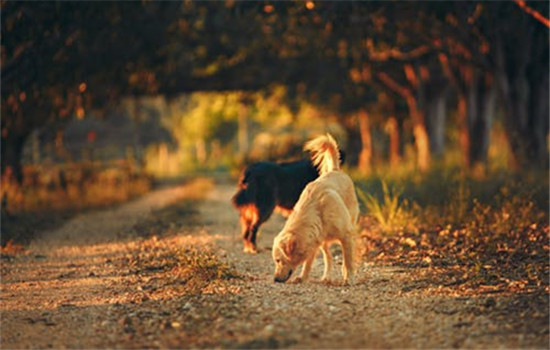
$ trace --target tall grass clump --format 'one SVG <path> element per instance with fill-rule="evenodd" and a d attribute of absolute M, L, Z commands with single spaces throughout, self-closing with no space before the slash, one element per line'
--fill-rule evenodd
<path fill-rule="evenodd" d="M 357 192 L 360 200 L 366 209 L 366 216 L 371 218 L 376 225 L 375 229 L 386 235 L 390 235 L 403 231 L 418 232 L 418 217 L 415 212 L 416 206 L 407 200 L 402 198 L 403 190 L 397 187 L 389 187 L 385 181 L 381 181 L 382 191 L 381 198 L 370 193 L 366 193 L 358 187 Z"/>
<path fill-rule="evenodd" d="M 471 209 L 472 203 L 471 192 L 470 188 L 463 177 L 462 177 L 457 181 L 456 186 L 452 186 L 449 190 L 449 200 L 445 204 L 446 211 L 445 220 L 450 223 L 457 224 L 463 221 L 466 217 Z"/>

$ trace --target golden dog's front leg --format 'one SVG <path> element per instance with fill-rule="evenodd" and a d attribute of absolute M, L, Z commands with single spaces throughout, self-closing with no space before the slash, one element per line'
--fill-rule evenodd
<path fill-rule="evenodd" d="M 316 254 L 311 254 L 306 260 L 302 269 L 301 275 L 295 279 L 295 283 L 300 283 L 306 281 L 309 276 L 313 263 Z"/>

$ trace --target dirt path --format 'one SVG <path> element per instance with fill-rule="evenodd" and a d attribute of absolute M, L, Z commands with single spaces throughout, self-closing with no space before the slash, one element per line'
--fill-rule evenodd
<path fill-rule="evenodd" d="M 212 186 L 194 183 L 156 191 L 138 200 L 114 209 L 77 216 L 60 229 L 45 233 L 30 244 L 29 253 L 2 260 L 1 311 L 1 348 L 187 348 L 192 347 L 267 348 L 544 348 L 548 346 L 547 310 L 521 312 L 521 307 L 509 308 L 517 299 L 503 296 L 464 297 L 440 292 L 441 288 L 424 279 L 421 269 L 379 266 L 364 262 L 358 274 L 358 283 L 353 286 L 328 286 L 316 282 L 323 267 L 319 258 L 312 271 L 312 280 L 304 284 L 276 284 L 272 282 L 271 242 L 285 221 L 275 216 L 264 226 L 259 239 L 262 252 L 256 255 L 244 255 L 238 233 L 238 216 L 228 203 L 234 188 L 230 183 L 223 182 Z M 173 261 L 187 257 L 178 255 L 181 249 L 215 252 L 221 260 L 233 266 L 241 277 L 210 283 L 192 294 L 188 285 L 179 280 L 182 267 Z M 180 225 L 158 219 L 163 228 L 158 236 L 141 236 L 136 224 L 150 217 L 151 211 L 183 199 L 191 199 L 196 216 Z"/>

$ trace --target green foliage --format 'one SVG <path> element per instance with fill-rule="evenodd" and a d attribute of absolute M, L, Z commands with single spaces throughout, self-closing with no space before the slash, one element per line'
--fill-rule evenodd
<path fill-rule="evenodd" d="M 345 132 L 339 123 L 325 120 L 325 112 L 316 106 L 298 98 L 294 99 L 294 108 L 291 112 L 288 102 L 289 94 L 285 86 L 277 85 L 258 92 L 196 92 L 169 100 L 162 98 L 137 100 L 137 104 L 151 113 L 161 115 L 164 127 L 171 132 L 176 144 L 152 144 L 145 152 L 146 169 L 157 177 L 172 176 L 182 173 L 233 169 L 242 167 L 242 162 L 246 160 L 278 160 L 302 155 L 302 144 L 310 137 L 328 130 L 339 137 L 345 138 Z M 242 136 L 248 143 L 247 149 L 241 150 Z"/>
<path fill-rule="evenodd" d="M 216 91 L 226 96 L 213 98 L 205 93 L 191 98 L 187 114 L 172 125 L 185 152 L 176 156 L 186 169 L 219 167 L 205 158 L 203 150 L 219 147 L 205 141 L 216 140 L 221 144 L 221 151 L 211 157 L 223 165 L 233 162 L 222 156 L 229 153 L 223 146 L 235 137 L 235 113 L 239 114 L 240 96 L 271 90 L 270 95 L 247 97 L 251 130 L 269 126 L 279 132 L 293 123 L 307 129 L 312 126 L 307 122 L 317 116 L 330 122 L 334 119 L 347 122 L 347 116 L 362 108 L 377 109 L 384 117 L 396 113 L 404 129 L 410 129 L 410 118 L 402 117 L 405 104 L 401 96 L 385 104 L 380 97 L 396 90 L 382 81 L 380 74 L 395 79 L 396 85 L 429 86 L 432 81 L 412 83 L 410 74 L 403 74 L 406 63 L 419 68 L 423 76 L 438 77 L 442 72 L 465 72 L 481 62 L 483 71 L 490 75 L 499 72 L 488 62 L 495 62 L 496 38 L 506 49 L 503 53 L 505 62 L 516 63 L 516 47 L 532 48 L 524 57 L 532 57 L 525 71 L 547 71 L 547 31 L 528 21 L 514 3 L 496 2 L 490 4 L 449 2 L 444 4 L 373 2 L 320 2 L 311 7 L 304 6 L 304 2 L 278 2 L 272 5 L 246 1 L 206 2 L 88 2 L 84 3 L 58 2 L 31 3 L 5 0 L 2 4 L 2 167 L 11 166 L 20 180 L 20 147 L 33 129 L 60 127 L 61 121 L 88 116 L 91 109 L 105 111 L 110 103 L 124 96 L 160 95 L 172 99 L 184 93 Z M 544 1 L 530 5 L 544 13 L 549 7 Z M 446 55 L 451 67 L 441 67 L 442 55 Z M 494 35 L 512 31 L 535 35 Z M 347 124 L 350 134 L 356 133 L 356 125 Z M 430 95 L 413 88 L 413 95 Z M 527 132 L 525 138 L 538 133 Z"/>

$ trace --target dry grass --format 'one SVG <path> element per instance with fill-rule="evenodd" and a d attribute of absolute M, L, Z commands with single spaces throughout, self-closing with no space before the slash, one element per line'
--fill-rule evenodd
<path fill-rule="evenodd" d="M 63 210 L 70 208 L 79 209 L 104 206 L 125 201 L 140 194 L 147 192 L 151 187 L 152 179 L 144 173 L 139 173 L 135 171 L 125 163 L 116 164 L 109 167 L 85 163 L 50 167 L 40 166 L 26 166 L 24 170 L 24 178 L 21 186 L 11 176 L 4 174 L 2 178 L 1 189 L 1 195 L 3 203 L 3 210 L 13 214 L 21 212 Z"/>
<path fill-rule="evenodd" d="M 109 168 L 104 168 L 88 163 L 46 167 L 42 166 L 26 166 L 24 170 L 25 177 L 21 185 L 16 182 L 13 177 L 6 173 L 1 177 L 0 192 L 2 200 L 2 233 L 1 238 L 2 246 L 13 240 L 12 244 L 21 243 L 27 243 L 37 232 L 55 227 L 76 213 L 84 210 L 100 208 L 124 202 L 150 191 L 152 184 L 152 178 L 142 173 L 137 173 L 124 162 Z"/>
<path fill-rule="evenodd" d="M 421 184 L 410 182 L 403 192 L 409 194 L 409 199 L 423 204 L 410 214 L 416 224 L 415 229 L 385 225 L 383 219 L 396 217 L 400 212 L 400 200 L 383 186 L 384 201 L 376 202 L 373 196 L 367 197 L 377 205 L 367 204 L 368 210 L 362 222 L 363 235 L 370 260 L 400 265 L 425 267 L 432 271 L 431 279 L 440 281 L 444 289 L 468 293 L 502 292 L 507 293 L 549 293 L 549 264 L 548 260 L 550 231 L 547 214 L 544 210 L 546 204 L 536 197 L 535 185 L 527 182 L 519 183 L 513 179 L 490 182 L 476 182 L 472 180 L 440 181 L 428 177 L 427 182 Z M 393 215 L 379 216 L 389 211 Z"/>

